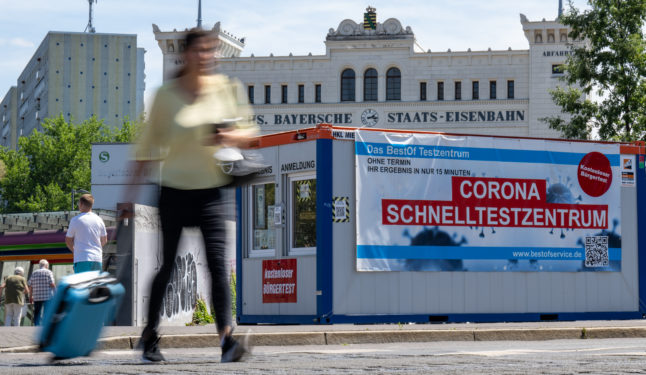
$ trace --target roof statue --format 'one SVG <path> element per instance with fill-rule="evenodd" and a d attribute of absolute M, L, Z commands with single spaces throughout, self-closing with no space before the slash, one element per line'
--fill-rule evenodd
<path fill-rule="evenodd" d="M 382 23 L 377 22 L 376 13 L 376 9 L 369 6 L 364 14 L 364 22 L 358 23 L 350 19 L 343 20 L 336 29 L 330 27 L 326 40 L 347 40 L 370 39 L 398 39 L 413 38 L 413 33 L 409 25 L 406 28 L 402 27 L 400 21 L 395 18 L 390 18 Z"/>

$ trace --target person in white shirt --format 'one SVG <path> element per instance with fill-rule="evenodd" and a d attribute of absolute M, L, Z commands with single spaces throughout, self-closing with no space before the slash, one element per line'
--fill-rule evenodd
<path fill-rule="evenodd" d="M 107 242 L 107 232 L 103 221 L 99 216 L 92 212 L 92 208 L 94 201 L 92 194 L 83 194 L 80 198 L 78 203 L 80 214 L 71 219 L 66 236 L 66 245 L 74 253 L 74 272 L 78 273 L 90 271 L 100 271 L 102 268 L 102 248 Z"/>

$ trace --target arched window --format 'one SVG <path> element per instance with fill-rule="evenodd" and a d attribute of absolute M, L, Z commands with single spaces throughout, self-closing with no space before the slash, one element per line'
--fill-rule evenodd
<path fill-rule="evenodd" d="M 393 67 L 388 70 L 386 74 L 386 100 L 401 100 L 401 74 L 398 68 Z"/>
<path fill-rule="evenodd" d="M 341 77 L 341 101 L 355 101 L 355 71 L 351 69 L 347 69 L 342 72 Z"/>
<path fill-rule="evenodd" d="M 374 68 L 370 68 L 365 71 L 364 76 L 364 101 L 378 101 L 378 77 L 377 72 Z"/>

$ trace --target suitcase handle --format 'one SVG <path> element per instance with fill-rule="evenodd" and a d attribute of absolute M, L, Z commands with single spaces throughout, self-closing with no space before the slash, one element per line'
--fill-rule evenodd
<path fill-rule="evenodd" d="M 93 304 L 100 303 L 101 303 L 107 300 L 111 297 L 111 292 L 109 288 L 104 286 L 97 286 L 99 287 L 94 287 L 89 294 L 88 301 L 88 302 Z"/>

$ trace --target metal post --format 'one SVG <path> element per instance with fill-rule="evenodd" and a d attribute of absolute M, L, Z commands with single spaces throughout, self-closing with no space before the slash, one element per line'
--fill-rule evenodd
<path fill-rule="evenodd" d="M 72 189 L 71 198 L 72 198 L 71 203 L 71 211 L 74 211 L 75 193 L 91 194 L 90 193 L 90 192 L 86 190 L 82 189 Z"/>

